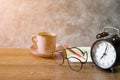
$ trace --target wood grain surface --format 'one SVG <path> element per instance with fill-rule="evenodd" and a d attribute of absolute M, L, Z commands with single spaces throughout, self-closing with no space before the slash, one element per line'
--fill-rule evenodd
<path fill-rule="evenodd" d="M 23 49 L 5 48 L 1 48 L 0 51 L 0 80 L 119 80 L 120 78 L 120 72 L 119 68 L 118 71 L 114 73 L 108 72 L 103 71 L 95 67 L 93 63 L 88 63 L 83 65 L 83 69 L 79 72 L 74 71 L 69 68 L 67 64 L 60 66 L 55 63 L 53 59 L 43 58 L 35 56 L 30 53 L 29 49 Z"/>

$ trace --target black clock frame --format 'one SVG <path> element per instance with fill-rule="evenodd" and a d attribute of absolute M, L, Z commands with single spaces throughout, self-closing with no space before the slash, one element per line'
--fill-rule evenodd
<path fill-rule="evenodd" d="M 105 27 L 104 28 L 101 33 L 100 33 L 96 35 L 97 40 L 95 41 L 91 47 L 91 52 L 90 50 L 91 56 L 91 58 L 94 64 L 101 69 L 106 70 L 111 70 L 113 73 L 113 68 L 119 65 L 120 65 L 120 33 L 119 29 L 115 28 L 116 27 L 107 26 Z M 106 41 L 110 43 L 114 48 L 116 52 L 116 57 L 115 61 L 111 66 L 107 68 L 103 68 L 98 65 L 97 64 L 94 60 L 93 58 L 93 54 L 92 51 L 96 43 L 100 41 Z M 108 28 L 111 29 L 109 28 L 116 30 L 117 32 L 117 34 L 113 34 L 111 35 L 107 32 L 104 30 L 106 29 Z"/>
<path fill-rule="evenodd" d="M 118 59 L 118 55 L 119 57 L 118 53 L 119 55 L 118 50 L 119 48 L 116 47 L 114 43 L 110 41 L 112 39 L 100 39 L 96 41 L 95 41 L 92 46 L 91 49 L 90 53 L 91 51 L 91 58 L 94 64 L 98 67 L 105 70 L 110 69 L 116 66 L 117 65 L 118 65 L 119 60 Z M 98 65 L 97 64 L 95 61 L 93 56 L 95 55 L 92 53 L 92 51 L 97 42 L 101 42 L 99 41 L 105 41 L 110 43 L 114 48 L 116 52 L 116 57 L 115 61 L 111 66 L 107 68 L 103 68 Z"/>

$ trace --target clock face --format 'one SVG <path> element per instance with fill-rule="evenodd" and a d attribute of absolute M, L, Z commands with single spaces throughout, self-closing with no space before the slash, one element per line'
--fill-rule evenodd
<path fill-rule="evenodd" d="M 114 47 L 110 42 L 103 40 L 100 40 L 96 41 L 93 45 L 91 49 L 91 56 L 94 63 L 99 67 L 103 69 L 107 69 L 111 68 L 114 64 L 116 60 L 116 51 Z"/>

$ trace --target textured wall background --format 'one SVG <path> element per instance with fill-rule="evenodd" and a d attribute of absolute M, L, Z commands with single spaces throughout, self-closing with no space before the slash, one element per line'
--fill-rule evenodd
<path fill-rule="evenodd" d="M 62 44 L 67 44 L 70 46 L 91 46 L 91 45 L 95 40 L 95 36 L 103 27 L 107 25 L 111 25 L 119 28 L 120 24 L 120 0 L 0 0 L 0 47 L 9 47 L 24 48 L 28 48 L 32 45 L 31 36 L 31 35 L 36 34 L 39 32 L 44 31 L 53 32 L 57 34 L 57 43 Z"/>

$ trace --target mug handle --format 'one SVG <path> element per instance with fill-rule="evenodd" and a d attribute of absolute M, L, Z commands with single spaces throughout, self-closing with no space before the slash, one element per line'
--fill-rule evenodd
<path fill-rule="evenodd" d="M 32 36 L 32 41 L 36 46 L 37 38 L 36 40 L 37 36 Z"/>

